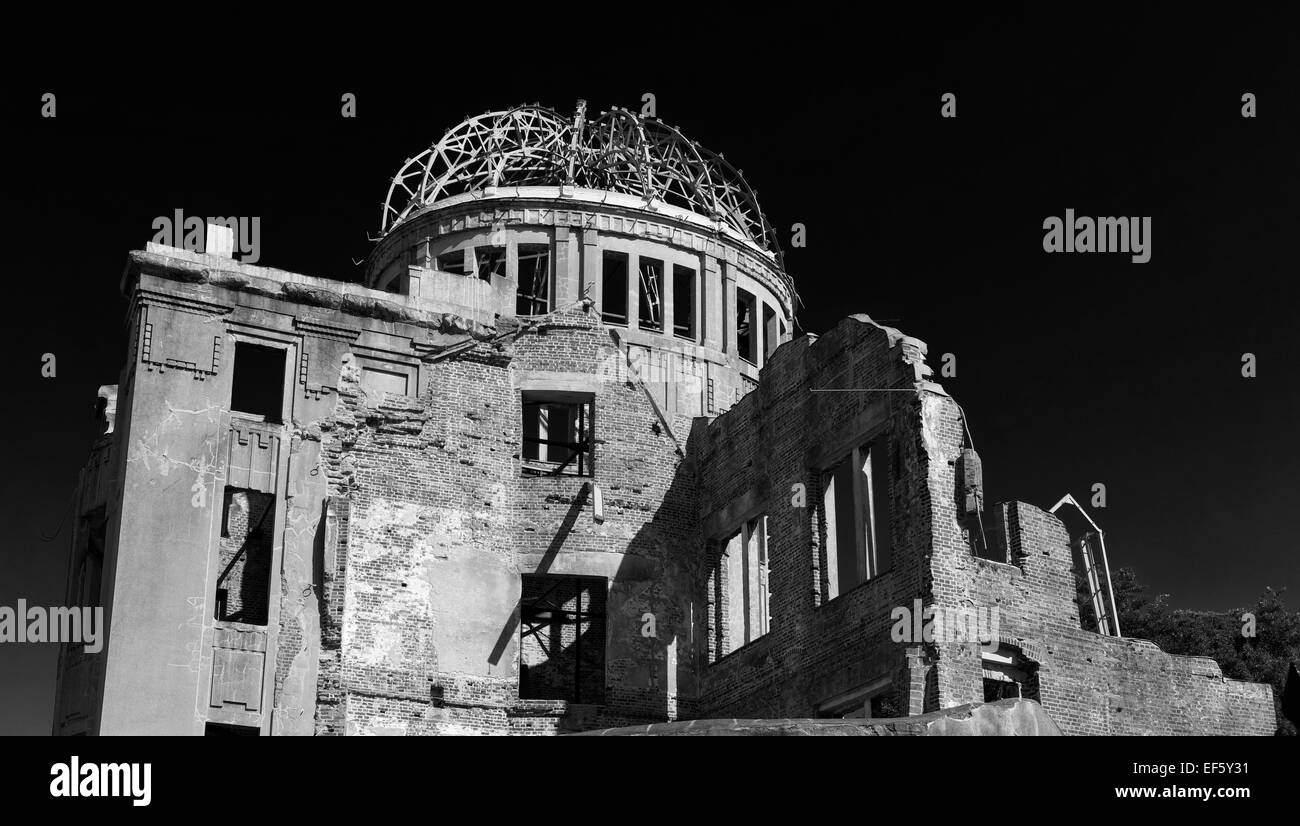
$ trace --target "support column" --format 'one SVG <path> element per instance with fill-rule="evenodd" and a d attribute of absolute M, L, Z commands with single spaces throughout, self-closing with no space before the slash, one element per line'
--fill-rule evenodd
<path fill-rule="evenodd" d="M 588 296 L 594 301 L 597 308 L 603 310 L 603 300 L 601 288 L 601 265 L 597 231 L 593 229 L 584 229 L 582 233 L 582 254 L 581 267 L 582 277 L 579 287 L 579 295 L 590 285 Z"/>
<path fill-rule="evenodd" d="M 674 296 L 674 270 L 675 264 L 669 260 L 665 260 L 661 288 L 661 321 L 663 325 L 663 334 L 670 339 L 674 336 L 674 322 L 675 316 L 673 304 Z"/>
<path fill-rule="evenodd" d="M 640 285 L 639 262 L 640 254 L 628 253 L 628 276 L 627 280 L 628 310 L 628 330 L 639 329 L 639 305 Z"/>
<path fill-rule="evenodd" d="M 554 262 L 552 277 L 553 309 L 570 305 L 579 300 L 580 292 L 576 239 L 571 234 L 568 227 L 557 227 L 555 231 Z"/>
<path fill-rule="evenodd" d="M 707 348 L 720 351 L 723 349 L 722 327 L 722 306 L 723 284 L 720 262 L 715 257 L 705 255 L 703 259 L 704 268 L 701 274 L 701 285 L 702 305 L 698 316 L 703 327 L 701 340 Z"/>
<path fill-rule="evenodd" d="M 738 356 L 736 334 L 736 313 L 737 309 L 736 280 L 734 266 L 724 262 L 719 262 L 722 264 L 723 282 L 722 322 L 723 351 L 729 354 Z"/>

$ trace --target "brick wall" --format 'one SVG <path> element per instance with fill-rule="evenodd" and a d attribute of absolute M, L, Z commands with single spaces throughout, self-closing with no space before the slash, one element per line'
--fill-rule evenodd
<path fill-rule="evenodd" d="M 893 641 L 891 611 L 916 604 L 942 610 L 997 609 L 998 639 L 987 646 L 1013 652 L 1036 679 L 1042 705 L 1066 734 L 1272 734 L 1275 722 L 1269 686 L 1226 680 L 1211 659 L 1168 655 L 1149 642 L 1103 636 L 1080 629 L 1068 535 L 1058 518 L 1021 502 L 1003 503 L 985 511 L 983 524 L 964 513 L 965 498 L 957 488 L 957 466 L 966 440 L 960 407 L 938 387 L 925 381 L 922 344 L 855 316 L 815 341 L 805 338 L 782 347 L 765 370 L 759 388 L 711 423 L 694 428 L 691 444 L 701 473 L 701 523 L 721 525 L 729 504 L 755 496 L 769 519 L 773 617 L 769 634 L 719 659 L 716 640 L 703 653 L 713 664 L 701 664 L 700 714 L 706 717 L 806 717 L 856 689 L 880 687 L 895 706 L 912 715 L 984 700 L 984 661 L 978 644 L 919 639 Z M 818 500 L 819 469 L 845 448 L 868 438 L 887 438 L 896 457 L 890 493 L 893 568 L 835 599 L 826 602 L 827 561 Z M 702 622 L 715 634 L 726 636 L 726 589 L 706 574 L 698 593 Z M 990 554 L 1007 562 L 976 557 L 971 533 L 981 529 L 997 543 Z M 791 507 L 791 484 L 807 485 L 807 508 Z M 852 392 L 814 393 L 821 388 Z M 706 551 L 712 565 L 718 550 Z"/>
<path fill-rule="evenodd" d="M 1009 558 L 1019 561 L 1015 566 L 974 558 L 967 580 L 972 601 L 1000 608 L 1002 638 L 1037 660 L 1041 703 L 1066 734 L 1272 734 L 1276 726 L 1270 686 L 1225 679 L 1218 664 L 1208 658 L 1171 655 L 1145 640 L 1104 636 L 1081 629 L 1075 597 L 1069 539 L 1063 524 L 1053 515 L 1021 502 L 998 504 L 993 517 L 1005 525 Z"/>
<path fill-rule="evenodd" d="M 691 446 L 699 453 L 702 522 L 746 495 L 755 496 L 768 518 L 772 619 L 770 633 L 702 669 L 701 715 L 705 716 L 814 717 L 818 704 L 873 681 L 892 681 L 891 700 L 916 713 L 923 711 L 927 664 L 919 651 L 890 641 L 891 610 L 923 592 L 928 576 L 928 490 L 916 480 L 924 479 L 927 460 L 920 423 L 920 402 L 914 394 L 889 391 L 911 388 L 916 378 L 906 340 L 867 321 L 850 318 L 816 341 L 806 337 L 780 347 L 765 369 L 759 388 L 709 425 L 695 428 Z M 889 528 L 894 559 L 891 569 L 834 599 L 827 599 L 827 566 L 819 505 L 821 469 L 867 439 L 887 439 L 898 471 L 891 472 Z M 794 485 L 804 485 L 806 504 L 796 507 Z"/>
<path fill-rule="evenodd" d="M 690 600 L 699 564 L 691 550 L 699 545 L 694 477 L 678 454 L 674 436 L 683 440 L 691 419 L 666 412 L 667 427 L 643 389 L 614 375 L 597 380 L 597 367 L 616 353 L 615 340 L 591 313 L 575 308 L 544 325 L 425 365 L 430 391 L 420 398 L 368 394 L 345 368 L 336 414 L 321 427 L 328 466 L 339 469 L 330 496 L 348 506 L 324 580 L 326 601 L 317 728 L 323 733 L 532 733 L 673 719 L 694 695 L 694 652 Z M 520 700 L 518 663 L 520 580 L 527 573 L 606 577 L 610 586 L 605 608 L 606 672 L 603 702 L 578 706 L 561 701 Z M 587 376 L 594 390 L 594 477 L 524 475 L 521 468 L 522 418 L 520 376 Z M 593 482 L 601 487 L 604 520 L 595 522 Z"/>

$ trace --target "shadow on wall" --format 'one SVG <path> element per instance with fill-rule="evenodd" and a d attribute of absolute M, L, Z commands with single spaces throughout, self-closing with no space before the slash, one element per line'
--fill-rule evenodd
<path fill-rule="evenodd" d="M 595 526 L 591 487 L 587 485 L 577 494 L 534 572 L 524 575 L 520 598 L 495 643 L 488 662 L 498 666 L 513 638 L 519 641 L 521 699 L 564 700 L 594 709 L 571 714 L 563 726 L 568 729 L 626 723 L 663 721 L 687 714 L 694 704 L 696 685 L 692 613 L 699 580 L 698 498 L 692 465 L 680 462 L 662 502 L 623 548 L 609 548 L 611 552 L 621 551 L 621 559 L 606 591 L 606 579 L 558 562 L 583 518 Z M 606 519 L 624 503 L 607 498 Z"/>
<path fill-rule="evenodd" d="M 583 511 L 589 498 L 589 488 L 584 486 L 571 504 L 560 526 L 548 547 L 538 568 L 540 573 L 548 570 Z M 520 632 L 521 610 L 521 601 L 517 601 L 511 614 L 503 628 L 489 656 L 489 663 L 494 667 L 500 665 L 501 660 L 510 643 Z"/>

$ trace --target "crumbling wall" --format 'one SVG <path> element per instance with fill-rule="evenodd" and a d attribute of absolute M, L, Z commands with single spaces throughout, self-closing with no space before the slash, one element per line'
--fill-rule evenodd
<path fill-rule="evenodd" d="M 910 717 L 878 719 L 705 719 L 585 732 L 581 736 L 1058 736 L 1062 733 L 1036 702 L 1017 699 L 1007 699 L 995 703 L 960 706 Z"/>
<path fill-rule="evenodd" d="M 323 552 L 326 605 L 317 714 L 317 732 L 350 734 L 529 733 L 675 718 L 680 694 L 694 695 L 690 608 L 694 571 L 688 550 L 697 544 L 692 474 L 683 472 L 674 437 L 690 420 L 656 411 L 643 388 L 599 367 L 619 353 L 615 340 L 590 311 L 575 308 L 544 323 L 426 362 L 427 390 L 419 398 L 369 395 L 345 369 L 336 414 L 321 426 L 324 451 L 340 473 L 331 483 L 332 502 L 347 502 L 347 521 Z M 518 650 L 522 573 L 607 577 L 605 693 L 602 702 L 578 706 L 559 700 L 520 700 Z M 522 471 L 522 389 L 548 384 L 589 386 L 594 395 L 594 477 L 524 475 Z M 595 520 L 595 485 L 600 486 L 604 519 Z"/>
<path fill-rule="evenodd" d="M 358 384 L 355 369 L 345 369 L 340 389 L 341 410 L 324 431 L 331 450 L 339 452 L 343 477 L 337 493 L 348 501 L 340 655 L 345 733 L 387 734 L 458 733 L 468 729 L 506 731 L 511 679 L 515 672 L 512 640 L 493 654 L 515 601 L 509 503 L 511 479 L 501 471 L 514 449 L 504 354 L 500 349 L 488 346 L 428 366 L 431 391 L 423 398 L 371 394 Z"/>
<path fill-rule="evenodd" d="M 1007 539 L 1007 550 L 1015 565 L 974 558 L 963 572 L 972 601 L 999 609 L 1002 641 L 1021 649 L 1038 664 L 1038 682 L 1043 706 L 1066 734 L 1272 734 L 1276 726 L 1270 686 L 1225 679 L 1219 666 L 1211 658 L 1170 655 L 1148 640 L 1105 636 L 1080 628 L 1067 530 L 1058 518 L 1031 505 L 1017 502 L 999 504 L 991 515 Z M 978 686 L 978 663 L 962 677 L 961 686 Z M 954 694 L 961 692 L 955 681 Z"/>
<path fill-rule="evenodd" d="M 898 713 L 915 714 L 982 701 L 982 653 L 970 643 L 895 638 L 897 609 L 997 607 L 998 641 L 1031 665 L 1043 707 L 1067 733 L 1270 733 L 1275 725 L 1269 687 L 1225 680 L 1213 661 L 1167 655 L 1151 644 L 1081 631 L 1066 533 L 1057 518 L 1019 502 L 988 510 L 984 527 L 964 513 L 955 474 L 965 440 L 961 409 L 927 379 L 923 344 L 859 315 L 846 319 L 824 336 L 789 341 L 767 360 L 759 386 L 712 422 L 691 415 L 710 406 L 695 380 L 719 375 L 723 392 L 739 393 L 734 361 L 701 369 L 690 352 L 650 353 L 644 361 L 585 304 L 530 321 L 499 320 L 497 329 L 422 308 L 412 299 L 234 264 L 178 252 L 133 256 L 132 353 L 123 377 L 117 433 L 82 486 L 81 509 L 104 506 L 108 518 L 104 577 L 113 659 L 84 662 L 64 653 L 57 724 L 63 732 L 199 733 L 207 721 L 267 727 L 275 734 L 549 733 L 708 716 L 808 717 L 870 691 Z M 518 646 L 522 575 L 604 577 L 604 692 L 593 702 L 519 698 Z M 820 472 L 867 440 L 887 447 L 889 568 L 832 599 Z M 231 556 L 220 556 L 221 490 L 225 485 L 275 494 L 273 594 L 264 628 L 212 621 L 214 580 Z M 528 475 L 522 469 L 522 394 L 540 388 L 588 394 L 594 404 L 594 472 L 587 477 Z M 723 657 L 717 643 L 735 617 L 713 575 L 723 540 L 758 513 L 768 518 L 772 630 Z M 275 341 L 286 350 L 286 425 L 231 416 L 230 354 L 240 336 Z M 971 532 L 985 528 L 1000 544 L 1002 563 L 974 556 Z M 366 365 L 405 385 L 407 394 L 377 392 L 361 380 Z"/>
<path fill-rule="evenodd" d="M 923 345 L 858 315 L 845 320 L 819 339 L 804 337 L 781 347 L 766 365 L 759 388 L 707 426 L 697 427 L 691 437 L 701 474 L 701 521 L 706 523 L 737 501 L 755 496 L 768 518 L 773 620 L 770 632 L 702 670 L 701 716 L 808 717 L 839 695 L 883 679 L 892 684 L 890 703 L 915 714 L 923 710 L 927 668 L 919 646 L 901 646 L 890 641 L 891 609 L 925 590 L 929 549 L 927 466 L 919 396 L 911 392 L 924 374 L 920 360 Z M 890 475 L 889 526 L 893 556 L 892 568 L 834 599 L 826 599 L 826 565 L 818 507 L 821 469 L 852 447 L 871 438 L 888 439 L 894 459 Z M 696 620 L 707 628 L 706 610 Z"/>
<path fill-rule="evenodd" d="M 872 693 L 889 681 L 893 708 L 912 715 L 984 701 L 985 658 L 977 640 L 896 638 L 892 611 L 997 609 L 998 628 L 984 648 L 1014 652 L 1019 665 L 1029 670 L 1044 711 L 1068 734 L 1272 733 L 1275 724 L 1269 686 L 1226 680 L 1211 659 L 1168 655 L 1146 641 L 1108 637 L 1081 630 L 1068 536 L 1057 518 L 1025 503 L 1006 503 L 985 511 L 983 521 L 968 513 L 957 486 L 957 467 L 968 444 L 961 408 L 942 389 L 925 380 L 922 344 L 855 316 L 817 340 L 800 339 L 781 348 L 765 369 L 761 385 L 726 414 L 693 430 L 691 444 L 700 472 L 704 530 L 758 501 L 768 516 L 772 562 L 772 631 L 701 669 L 701 717 L 808 717 L 855 690 Z M 867 433 L 888 433 L 896 458 L 890 494 L 894 567 L 837 598 L 825 602 L 817 469 Z M 697 621 L 706 629 L 719 595 L 705 586 Z M 999 563 L 975 555 L 978 534 L 992 538 Z M 792 483 L 807 486 L 807 507 L 792 507 Z"/>

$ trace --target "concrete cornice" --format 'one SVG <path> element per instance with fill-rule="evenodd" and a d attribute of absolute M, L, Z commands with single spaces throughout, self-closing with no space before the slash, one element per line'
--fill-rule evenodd
<path fill-rule="evenodd" d="M 122 293 L 130 298 L 137 289 L 140 275 L 145 274 L 182 283 L 206 286 L 283 301 L 296 305 L 324 308 L 355 316 L 408 324 L 440 332 L 463 333 L 477 339 L 489 339 L 497 333 L 495 327 L 477 323 L 456 315 L 427 309 L 419 299 L 372 289 L 358 285 L 271 268 L 245 264 L 225 257 L 197 253 L 151 243 L 146 251 L 131 251 L 121 284 Z"/>

